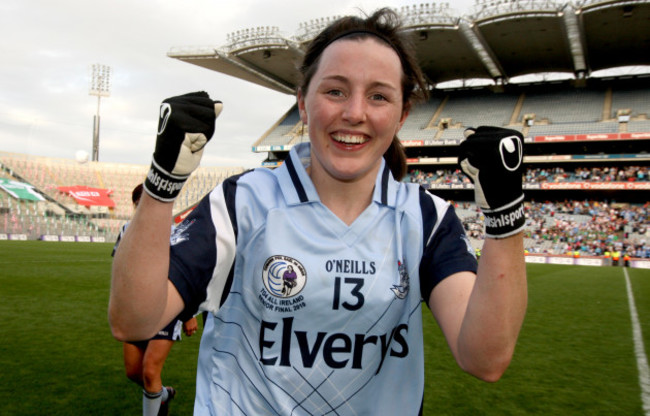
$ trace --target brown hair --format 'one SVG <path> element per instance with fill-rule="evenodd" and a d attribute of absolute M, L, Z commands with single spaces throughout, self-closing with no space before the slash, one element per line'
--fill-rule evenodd
<path fill-rule="evenodd" d="M 137 206 L 141 197 L 143 190 L 143 185 L 144 184 L 140 183 L 132 190 L 132 200 L 133 204 Z"/>
<path fill-rule="evenodd" d="M 403 111 L 408 111 L 415 102 L 426 99 L 428 95 L 427 87 L 424 77 L 416 59 L 414 50 L 411 43 L 404 34 L 400 32 L 402 22 L 396 12 L 389 8 L 381 8 L 365 18 L 353 16 L 348 16 L 338 19 L 327 27 L 310 43 L 300 68 L 302 79 L 300 89 L 305 95 L 313 76 L 317 71 L 321 56 L 326 47 L 337 40 L 344 38 L 349 39 L 365 39 L 372 36 L 382 41 L 392 48 L 400 58 L 403 74 L 402 80 L 403 106 Z M 405 151 L 399 139 L 395 136 L 384 157 L 396 180 L 401 180 L 406 173 L 407 168 Z"/>

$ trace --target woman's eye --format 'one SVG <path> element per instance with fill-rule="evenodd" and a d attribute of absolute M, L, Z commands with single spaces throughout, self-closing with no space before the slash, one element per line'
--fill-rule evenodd
<path fill-rule="evenodd" d="M 373 94 L 371 97 L 372 100 L 383 101 L 387 100 L 385 96 L 381 94 Z"/>
<path fill-rule="evenodd" d="M 338 97 L 343 96 L 343 92 L 339 90 L 330 90 L 326 93 L 329 95 L 335 96 Z"/>

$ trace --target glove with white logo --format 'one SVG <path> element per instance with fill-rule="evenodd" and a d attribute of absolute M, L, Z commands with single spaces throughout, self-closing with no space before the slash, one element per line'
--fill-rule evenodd
<path fill-rule="evenodd" d="M 144 188 L 148 194 L 154 198 L 164 202 L 173 202 L 178 195 L 183 185 L 190 175 L 199 165 L 204 147 L 211 138 L 214 132 L 215 121 L 222 109 L 222 103 L 218 101 L 213 101 L 206 92 L 195 92 L 163 100 L 160 109 L 157 140 L 151 166 L 144 183 Z"/>
<path fill-rule="evenodd" d="M 492 238 L 504 238 L 515 234 L 521 231 L 525 224 L 523 204 L 522 177 L 523 145 L 523 137 L 520 132 L 514 130 L 496 127 L 482 126 L 475 129 L 470 128 L 465 131 L 466 140 L 461 142 L 458 159 L 460 167 L 475 185 L 475 199 L 485 216 L 486 236 Z"/>

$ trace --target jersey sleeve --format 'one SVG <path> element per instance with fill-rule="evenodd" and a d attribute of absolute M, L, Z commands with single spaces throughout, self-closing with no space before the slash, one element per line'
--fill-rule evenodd
<path fill-rule="evenodd" d="M 232 281 L 232 272 L 236 251 L 237 229 L 237 220 L 235 204 L 238 179 L 244 174 L 228 178 L 205 197 L 180 225 L 174 228 L 170 241 L 170 259 L 169 278 L 183 299 L 185 307 L 178 319 L 187 320 L 198 312 L 205 311 L 216 313 L 228 294 Z"/>
<path fill-rule="evenodd" d="M 209 197 L 205 197 L 189 215 L 173 229 L 170 241 L 170 255 L 169 278 L 176 288 L 184 301 L 185 308 L 179 319 L 184 321 L 192 317 L 198 310 L 199 305 L 207 298 L 207 287 L 213 272 L 216 263 L 215 228 L 212 222 Z"/>
<path fill-rule="evenodd" d="M 430 233 L 424 235 L 424 251 L 420 266 L 421 293 L 424 300 L 428 302 L 431 293 L 437 284 L 447 277 L 455 273 L 464 271 L 477 272 L 478 263 L 471 245 L 460 220 L 451 205 L 445 204 L 445 209 L 439 209 L 443 206 L 438 202 L 431 200 L 435 208 L 429 212 L 430 227 L 425 226 L 425 230 L 431 229 Z"/>

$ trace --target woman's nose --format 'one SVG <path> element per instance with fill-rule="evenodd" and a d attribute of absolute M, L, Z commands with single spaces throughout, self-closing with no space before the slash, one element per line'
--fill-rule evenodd
<path fill-rule="evenodd" d="M 365 98 L 359 95 L 351 95 L 349 99 L 345 101 L 343 113 L 343 118 L 351 124 L 358 124 L 365 121 L 366 115 L 366 105 Z"/>

